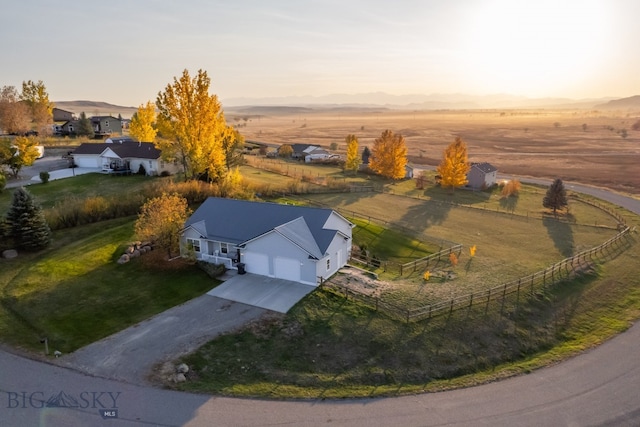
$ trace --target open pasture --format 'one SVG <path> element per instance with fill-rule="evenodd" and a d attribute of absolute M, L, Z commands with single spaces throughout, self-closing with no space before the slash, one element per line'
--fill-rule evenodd
<path fill-rule="evenodd" d="M 338 152 L 344 153 L 346 149 L 344 141 L 347 134 L 356 134 L 361 146 L 372 146 L 374 141 L 386 128 L 403 135 L 407 143 L 409 161 L 414 164 L 436 165 L 440 162 L 444 148 L 458 136 L 468 144 L 469 160 L 475 162 L 486 161 L 492 163 L 504 174 L 561 179 L 610 188 L 619 191 L 640 195 L 640 132 L 631 128 L 640 118 L 640 113 L 592 111 L 586 110 L 516 110 L 402 111 L 379 108 L 375 109 L 344 109 L 322 110 L 301 109 L 297 112 L 290 110 L 283 114 L 277 110 L 250 117 L 240 130 L 247 140 L 263 141 L 275 146 L 286 143 L 302 143 L 317 144 L 328 148 L 333 143 L 339 144 Z M 230 110 L 227 115 L 232 119 L 238 115 Z"/>

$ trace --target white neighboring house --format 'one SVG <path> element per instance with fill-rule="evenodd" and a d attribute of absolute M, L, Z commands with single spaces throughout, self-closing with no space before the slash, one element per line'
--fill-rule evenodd
<path fill-rule="evenodd" d="M 468 182 L 467 187 L 475 189 L 486 189 L 496 184 L 497 176 L 497 168 L 486 162 L 479 163 L 471 163 L 471 167 L 467 175 Z"/>
<path fill-rule="evenodd" d="M 188 219 L 181 233 L 181 252 L 184 257 L 194 252 L 197 259 L 217 264 L 224 264 L 229 269 L 238 269 L 239 264 L 249 273 L 289 280 L 316 286 L 321 278 L 327 278 L 334 274 L 347 263 L 351 254 L 353 224 L 338 213 L 329 209 L 210 197 Z"/>
<path fill-rule="evenodd" d="M 77 167 L 88 168 L 96 168 L 106 173 L 137 173 L 142 165 L 147 175 L 158 175 L 164 172 L 173 174 L 179 171 L 179 167 L 176 163 L 166 162 L 161 159 L 161 151 L 156 148 L 153 143 L 145 142 L 136 142 L 128 138 L 110 138 L 101 143 L 82 143 L 72 154 L 74 163 Z"/>

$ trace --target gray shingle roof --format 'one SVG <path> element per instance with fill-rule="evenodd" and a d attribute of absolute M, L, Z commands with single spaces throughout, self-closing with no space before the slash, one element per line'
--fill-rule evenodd
<path fill-rule="evenodd" d="M 202 220 L 206 225 L 206 239 L 232 243 L 239 245 L 274 230 L 317 257 L 323 255 L 338 231 L 323 229 L 324 224 L 334 211 L 330 209 L 296 206 L 272 203 L 210 197 L 192 214 L 185 224 L 185 228 L 193 225 L 199 229 L 203 229 L 202 225 L 195 225 Z"/>
<path fill-rule="evenodd" d="M 125 142 L 121 143 L 83 143 L 71 154 L 78 155 L 90 155 L 94 154 L 98 155 L 102 153 L 105 149 L 109 148 L 121 158 L 135 158 L 150 159 L 154 160 L 159 158 L 161 154 L 161 150 L 158 150 L 153 143 L 145 142 Z"/>
<path fill-rule="evenodd" d="M 479 168 L 478 169 L 485 173 L 489 173 L 497 171 L 497 168 L 487 162 L 481 162 L 479 163 L 473 163 L 472 162 L 471 167 Z"/>

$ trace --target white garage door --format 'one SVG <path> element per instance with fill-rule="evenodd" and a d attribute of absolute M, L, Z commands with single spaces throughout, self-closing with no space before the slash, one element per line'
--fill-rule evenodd
<path fill-rule="evenodd" d="M 287 280 L 296 281 L 296 282 L 300 281 L 301 276 L 300 273 L 300 262 L 295 259 L 276 257 L 274 265 L 275 273 L 275 277 Z"/>
<path fill-rule="evenodd" d="M 244 262 L 246 271 L 250 273 L 268 276 L 269 274 L 269 260 L 267 255 L 265 254 L 247 252 L 244 254 L 242 262 Z"/>

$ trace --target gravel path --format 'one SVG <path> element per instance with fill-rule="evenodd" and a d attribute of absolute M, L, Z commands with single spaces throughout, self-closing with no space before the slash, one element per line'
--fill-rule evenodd
<path fill-rule="evenodd" d="M 94 376 L 103 377 L 140 385 L 147 385 L 151 383 L 150 376 L 154 367 L 163 363 L 189 353 L 221 334 L 236 330 L 251 321 L 259 318 L 270 311 L 255 307 L 222 299 L 205 294 L 181 305 L 172 308 L 140 323 L 78 350 L 68 355 L 63 355 L 57 360 L 58 364 L 72 368 Z"/>

